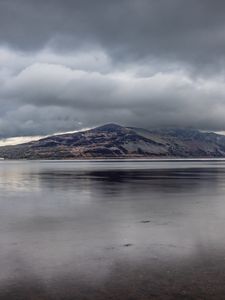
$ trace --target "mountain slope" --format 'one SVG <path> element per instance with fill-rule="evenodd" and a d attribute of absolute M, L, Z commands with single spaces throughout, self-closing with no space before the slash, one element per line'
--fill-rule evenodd
<path fill-rule="evenodd" d="M 71 159 L 106 158 L 125 158 L 158 157 L 218 157 L 225 157 L 225 137 L 214 133 L 204 133 L 197 130 L 189 129 L 162 129 L 148 130 L 137 128 L 125 127 L 115 124 L 107 124 L 96 128 L 80 132 L 51 136 L 40 140 L 24 144 L 13 146 L 0 147 L 0 157 L 7 159 Z"/>

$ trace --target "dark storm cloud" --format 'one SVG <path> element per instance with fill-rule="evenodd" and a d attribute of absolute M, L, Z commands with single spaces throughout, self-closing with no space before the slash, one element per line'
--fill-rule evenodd
<path fill-rule="evenodd" d="M 225 2 L 221 0 L 110 0 L 0 0 L 0 138 L 19 135 L 39 135 L 97 125 L 106 122 L 116 122 L 128 125 L 148 127 L 157 126 L 190 126 L 212 130 L 225 130 L 224 116 L 225 110 L 225 64 Z"/>
<path fill-rule="evenodd" d="M 219 64 L 224 57 L 225 49 L 225 2 L 221 0 L 169 0 L 116 0 L 112 1 L 102 0 L 39 0 L 0 0 L 0 41 L 25 50 L 37 50 L 49 43 L 58 49 L 65 50 L 94 45 L 100 45 L 117 60 L 125 61 L 143 59 L 150 57 L 162 58 L 186 63 Z"/>

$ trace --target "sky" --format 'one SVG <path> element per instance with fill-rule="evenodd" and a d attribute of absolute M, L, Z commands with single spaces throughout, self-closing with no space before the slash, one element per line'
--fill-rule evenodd
<path fill-rule="evenodd" d="M 14 141 L 16 137 L 44 136 L 58 132 L 64 132 L 88 128 L 111 122 L 132 126 L 147 128 L 160 127 L 190 127 L 204 130 L 225 131 L 225 1 L 219 0 L 69 0 L 0 0 L 0 139 Z"/>

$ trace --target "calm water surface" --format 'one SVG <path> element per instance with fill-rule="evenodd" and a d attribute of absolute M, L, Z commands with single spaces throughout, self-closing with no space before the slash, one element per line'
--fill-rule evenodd
<path fill-rule="evenodd" d="M 121 299 L 125 300 L 160 299 L 225 299 L 225 161 L 158 161 L 70 162 L 22 161 L 0 161 L 0 299 L 17 300 L 33 299 L 37 300 L 56 299 L 76 300 L 83 299 Z"/>

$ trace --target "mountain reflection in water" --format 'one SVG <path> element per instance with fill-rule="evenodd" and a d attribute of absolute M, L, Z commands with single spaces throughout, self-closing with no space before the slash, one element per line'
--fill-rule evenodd
<path fill-rule="evenodd" d="M 0 258 L 0 299 L 95 299 L 224 299 L 225 289 L 224 285 L 225 273 L 225 241 L 224 237 L 225 219 L 225 161 L 175 161 L 153 162 L 149 161 L 79 162 L 10 162 L 4 161 L 0 162 L 0 235 L 1 239 Z"/>

